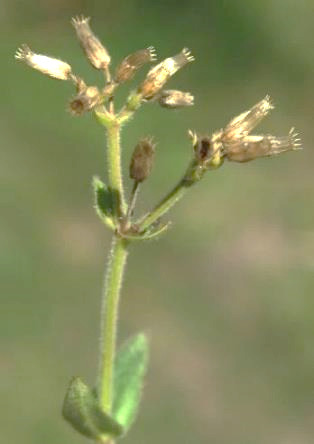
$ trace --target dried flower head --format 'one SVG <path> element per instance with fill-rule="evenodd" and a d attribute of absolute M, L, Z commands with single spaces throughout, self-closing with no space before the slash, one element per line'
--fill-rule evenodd
<path fill-rule="evenodd" d="M 172 109 L 194 105 L 194 97 L 188 92 L 184 92 L 177 90 L 165 90 L 161 92 L 161 93 L 158 100 L 160 105 L 164 107 Z"/>
<path fill-rule="evenodd" d="M 169 79 L 172 76 L 180 69 L 188 63 L 195 60 L 188 49 L 184 48 L 180 53 L 172 57 L 166 59 L 151 69 L 148 73 L 144 81 L 140 86 L 138 90 L 141 95 L 142 95 L 143 99 L 148 100 L 152 99 L 162 88 Z"/>
<path fill-rule="evenodd" d="M 133 152 L 130 164 L 130 178 L 137 182 L 141 182 L 145 180 L 150 174 L 152 169 L 154 159 L 155 151 L 155 146 L 152 141 L 152 139 L 146 138 L 140 141 L 136 146 Z"/>
<path fill-rule="evenodd" d="M 249 110 L 242 113 L 238 116 L 231 120 L 225 128 L 224 133 L 224 140 L 231 140 L 242 137 L 250 133 L 271 110 L 275 108 L 271 101 L 270 96 L 267 95 L 266 97 L 255 105 Z"/>
<path fill-rule="evenodd" d="M 101 95 L 97 87 L 93 86 L 87 87 L 82 82 L 81 88 L 76 96 L 70 101 L 69 108 L 70 112 L 74 115 L 79 116 L 86 112 L 91 110 L 100 103 L 101 99 Z"/>
<path fill-rule="evenodd" d="M 72 23 L 76 31 L 77 36 L 80 42 L 81 46 L 90 62 L 96 69 L 106 70 L 111 61 L 110 56 L 108 52 L 97 37 L 93 33 L 89 25 L 90 18 L 82 16 L 72 18 Z"/>
<path fill-rule="evenodd" d="M 24 62 L 33 68 L 53 78 L 63 80 L 67 80 L 71 78 L 71 66 L 63 61 L 46 56 L 34 53 L 25 43 L 15 52 L 15 58 Z"/>
<path fill-rule="evenodd" d="M 119 83 L 123 83 L 129 80 L 134 76 L 135 72 L 139 69 L 145 64 L 157 60 L 156 52 L 154 47 L 151 46 L 145 49 L 139 50 L 129 55 L 123 59 L 121 63 L 118 67 L 115 76 L 115 82 Z"/>

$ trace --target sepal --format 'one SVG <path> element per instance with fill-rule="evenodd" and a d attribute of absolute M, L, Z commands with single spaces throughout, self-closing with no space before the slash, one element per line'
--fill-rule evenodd
<path fill-rule="evenodd" d="M 110 228 L 114 230 L 115 226 L 113 219 L 114 209 L 114 197 L 112 192 L 96 175 L 93 178 L 94 202 L 96 212 L 102 221 Z"/>

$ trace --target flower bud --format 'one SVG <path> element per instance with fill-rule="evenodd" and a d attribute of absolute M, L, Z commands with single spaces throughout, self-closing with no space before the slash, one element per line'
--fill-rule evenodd
<path fill-rule="evenodd" d="M 138 90 L 142 95 L 143 99 L 148 100 L 152 99 L 162 88 L 169 79 L 172 76 L 180 69 L 188 63 L 194 60 L 194 58 L 188 49 L 184 48 L 180 53 L 172 57 L 166 59 L 151 69 L 148 73 L 144 81 L 140 86 Z"/>
<path fill-rule="evenodd" d="M 78 17 L 72 18 L 72 23 L 76 31 L 77 36 L 80 42 L 82 48 L 90 62 L 96 69 L 106 70 L 111 60 L 108 52 L 99 40 L 93 33 L 89 25 L 90 18 L 83 17 Z"/>
<path fill-rule="evenodd" d="M 118 67 L 116 73 L 115 78 L 115 82 L 120 84 L 125 82 L 129 80 L 134 76 L 135 72 L 139 69 L 145 64 L 156 60 L 156 53 L 154 47 L 151 46 L 146 49 L 140 50 L 127 56 L 121 63 Z"/>
<path fill-rule="evenodd" d="M 153 144 L 151 139 L 143 139 L 137 144 L 135 148 L 131 159 L 130 168 L 130 178 L 137 182 L 141 182 L 145 180 L 150 174 L 152 169 L 155 151 L 155 145 Z"/>
<path fill-rule="evenodd" d="M 241 140 L 230 143 L 224 144 L 224 154 L 230 161 L 241 162 L 246 162 L 261 157 L 266 157 L 280 154 L 287 151 L 301 149 L 301 144 L 297 133 L 292 128 L 287 136 L 277 137 L 270 135 L 258 135 L 246 136 Z"/>
<path fill-rule="evenodd" d="M 67 80 L 71 78 L 71 66 L 63 61 L 46 56 L 34 53 L 25 43 L 16 51 L 15 58 L 22 61 L 23 61 L 31 67 L 53 78 L 63 80 Z"/>
<path fill-rule="evenodd" d="M 79 116 L 86 112 L 91 110 L 100 103 L 101 99 L 101 95 L 97 87 L 93 86 L 88 87 L 82 86 L 81 90 L 79 90 L 78 94 L 72 99 L 69 105 L 69 109 L 72 114 Z"/>
<path fill-rule="evenodd" d="M 176 90 L 165 90 L 161 92 L 159 99 L 159 104 L 163 107 L 172 109 L 194 105 L 194 97 L 188 92 L 184 92 Z"/>
<path fill-rule="evenodd" d="M 250 133 L 260 122 L 274 107 L 268 94 L 266 97 L 255 105 L 249 110 L 232 119 L 229 123 L 225 128 L 224 133 L 224 140 L 229 140 L 237 138 L 242 137 Z"/>

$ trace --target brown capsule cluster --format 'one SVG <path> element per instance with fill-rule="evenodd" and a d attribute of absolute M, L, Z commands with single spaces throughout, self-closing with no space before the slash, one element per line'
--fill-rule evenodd
<path fill-rule="evenodd" d="M 280 137 L 269 135 L 248 135 L 274 107 L 269 96 L 267 96 L 251 108 L 233 119 L 229 123 L 225 128 L 214 133 L 211 139 L 213 147 L 213 151 L 219 151 L 221 155 L 231 161 L 240 162 L 246 162 L 261 157 L 266 157 L 276 155 L 288 151 L 301 149 L 301 144 L 297 134 L 293 127 L 287 136 Z"/>
<path fill-rule="evenodd" d="M 116 70 L 115 76 L 111 78 L 109 67 L 111 59 L 107 50 L 91 30 L 89 17 L 77 16 L 71 20 L 83 51 L 94 68 L 104 71 L 107 82 L 100 92 L 96 86 L 86 86 L 83 80 L 73 73 L 70 65 L 63 61 L 35 53 L 26 45 L 22 45 L 15 54 L 16 59 L 20 60 L 44 74 L 56 79 L 73 81 L 77 90 L 77 95 L 70 101 L 69 108 L 74 115 L 80 115 L 109 100 L 111 112 L 113 110 L 112 101 L 115 90 L 119 85 L 130 80 L 143 65 L 156 60 L 156 52 L 153 46 L 136 51 L 124 58 Z M 138 89 L 130 94 L 124 109 L 125 115 L 133 113 L 143 102 L 153 99 L 159 102 L 162 107 L 173 109 L 194 105 L 194 97 L 189 93 L 176 90 L 168 90 L 162 91 L 163 85 L 180 69 L 195 59 L 187 48 L 183 48 L 181 52 L 164 60 L 151 69 Z"/>
<path fill-rule="evenodd" d="M 110 63 L 110 56 L 106 48 L 102 44 L 99 39 L 95 36 L 91 29 L 89 25 L 90 18 L 82 16 L 83 17 L 76 17 L 72 19 L 72 23 L 76 31 L 76 33 L 82 48 L 93 67 L 100 70 L 106 70 Z"/>
<path fill-rule="evenodd" d="M 144 100 L 149 100 L 155 97 L 163 87 L 165 84 L 177 71 L 190 62 L 194 61 L 194 57 L 193 57 L 188 49 L 184 48 L 180 53 L 172 57 L 166 59 L 151 69 L 148 73 L 145 79 L 138 89 L 138 91 L 142 96 Z"/>
<path fill-rule="evenodd" d="M 124 58 L 118 67 L 116 71 L 115 78 L 114 78 L 116 83 L 120 84 L 132 79 L 136 71 L 146 64 L 156 60 L 156 52 L 154 47 L 151 46 L 145 49 L 139 50 L 131 54 Z"/>
<path fill-rule="evenodd" d="M 70 112 L 75 115 L 80 115 L 95 108 L 98 105 L 103 102 L 105 95 L 99 91 L 96 86 L 86 86 L 83 80 L 74 74 L 70 65 L 60 60 L 43 55 L 34 53 L 27 45 L 24 44 L 16 51 L 15 58 L 24 62 L 31 67 L 53 78 L 63 80 L 70 80 L 75 84 L 77 92 L 76 96 L 70 101 L 69 108 Z M 98 69 L 106 70 L 110 62 L 110 57 L 107 51 L 91 30 L 89 24 L 89 18 L 81 17 L 72 18 L 72 23 L 74 26 L 81 45 L 85 53 L 93 66 Z M 109 83 L 108 86 L 112 87 L 113 84 Z"/>
<path fill-rule="evenodd" d="M 139 183 L 147 179 L 151 172 L 153 165 L 154 158 L 155 152 L 155 146 L 150 138 L 146 138 L 139 141 L 134 150 L 132 156 L 130 164 L 130 178 Z"/>

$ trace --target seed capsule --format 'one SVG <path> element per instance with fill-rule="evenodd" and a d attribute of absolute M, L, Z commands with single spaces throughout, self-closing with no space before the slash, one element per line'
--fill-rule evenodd
<path fill-rule="evenodd" d="M 211 141 L 209 137 L 203 137 L 199 139 L 198 139 L 195 145 L 194 146 L 195 153 L 197 160 L 201 163 L 208 159 L 212 151 L 211 144 L 212 146 Z"/>
<path fill-rule="evenodd" d="M 188 63 L 195 60 L 188 49 L 184 48 L 180 53 L 172 57 L 166 59 L 151 69 L 148 73 L 144 81 L 140 86 L 138 90 L 142 95 L 143 99 L 148 100 L 152 99 L 162 88 L 169 79 L 180 69 Z"/>
<path fill-rule="evenodd" d="M 120 84 L 125 82 L 129 80 L 134 76 L 135 72 L 139 69 L 145 64 L 156 60 L 156 55 L 155 48 L 151 46 L 145 49 L 140 50 L 127 56 L 121 63 L 118 67 L 116 73 L 115 78 L 115 82 Z"/>
<path fill-rule="evenodd" d="M 287 151 L 301 149 L 301 144 L 297 134 L 293 127 L 287 136 L 277 137 L 270 135 L 258 135 L 246 136 L 241 140 L 235 141 L 230 143 L 224 144 L 224 153 L 228 160 L 238 162 L 246 162 L 261 157 L 265 157 L 277 155 Z"/>
<path fill-rule="evenodd" d="M 159 99 L 159 104 L 163 107 L 173 109 L 190 106 L 194 105 L 194 97 L 188 92 L 184 92 L 176 90 L 165 90 L 161 92 Z"/>
<path fill-rule="evenodd" d="M 89 25 L 90 18 L 83 17 L 78 17 L 72 18 L 72 23 L 76 31 L 77 36 L 80 42 L 81 46 L 90 62 L 96 69 L 106 70 L 110 63 L 110 56 L 108 52 L 97 37 L 93 33 Z"/>
<path fill-rule="evenodd" d="M 86 112 L 91 110 L 100 103 L 101 97 L 98 88 L 94 86 L 88 87 L 83 87 L 74 98 L 70 101 L 69 108 L 70 112 L 74 115 L 79 116 Z"/>
<path fill-rule="evenodd" d="M 46 56 L 34 53 L 25 43 L 16 51 L 15 58 L 22 61 L 23 61 L 31 67 L 53 78 L 61 80 L 67 80 L 71 78 L 71 66 L 63 61 Z"/>
<path fill-rule="evenodd" d="M 268 94 L 266 97 L 255 105 L 249 110 L 240 114 L 240 115 L 231 120 L 225 128 L 224 133 L 224 141 L 231 140 L 237 138 L 242 137 L 250 133 L 260 122 L 274 107 Z"/>
<path fill-rule="evenodd" d="M 154 159 L 155 151 L 155 145 L 153 144 L 151 139 L 142 139 L 136 146 L 133 153 L 130 164 L 130 178 L 137 182 L 142 182 L 150 175 L 152 168 Z"/>

